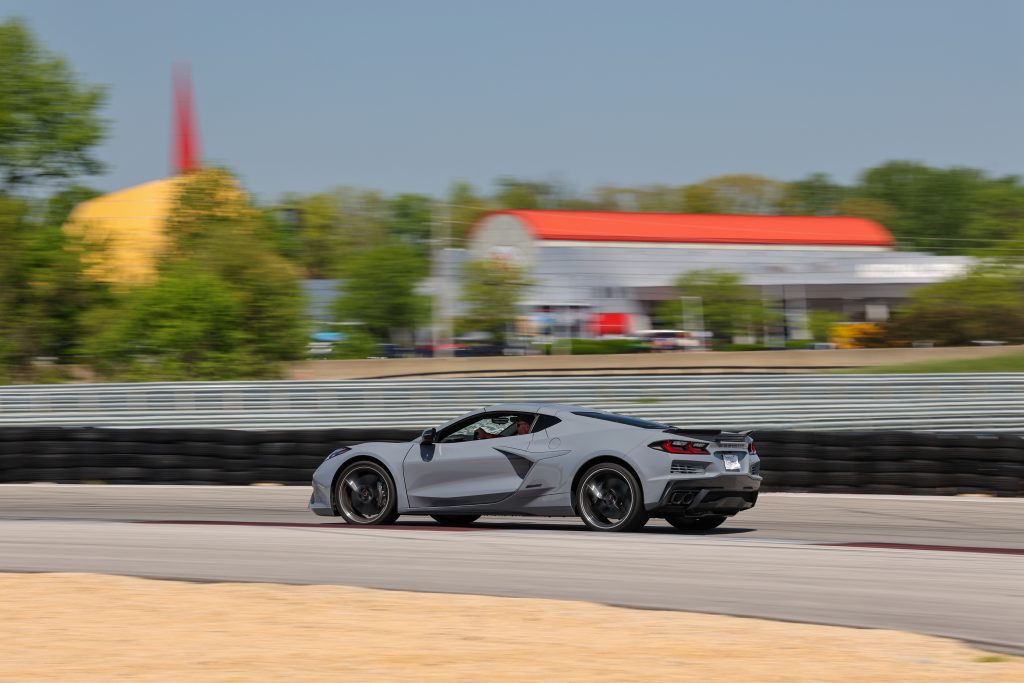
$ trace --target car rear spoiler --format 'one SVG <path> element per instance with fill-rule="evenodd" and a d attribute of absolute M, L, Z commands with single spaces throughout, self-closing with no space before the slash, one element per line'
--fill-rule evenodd
<path fill-rule="evenodd" d="M 677 427 L 672 427 L 664 431 L 674 435 L 683 436 L 687 436 L 705 439 L 716 442 L 743 441 L 751 434 L 753 430 L 735 431 L 725 431 L 717 429 L 694 429 L 690 430 Z"/>

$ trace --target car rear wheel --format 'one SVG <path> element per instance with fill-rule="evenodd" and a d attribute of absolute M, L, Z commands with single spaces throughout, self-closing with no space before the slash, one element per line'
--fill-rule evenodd
<path fill-rule="evenodd" d="M 439 514 L 430 516 L 436 521 L 443 526 L 459 527 L 468 526 L 478 519 L 481 515 L 465 514 Z"/>
<path fill-rule="evenodd" d="M 576 503 L 578 512 L 583 522 L 589 529 L 599 531 L 633 531 L 642 528 L 649 518 L 644 508 L 642 491 L 639 483 L 633 474 L 623 466 L 613 463 L 600 463 L 588 469 L 581 479 L 576 492 Z"/>
<path fill-rule="evenodd" d="M 671 525 L 680 530 L 685 531 L 707 531 L 716 528 L 726 521 L 727 517 L 718 515 L 709 515 L 700 517 L 666 516 L 665 518 Z"/>
<path fill-rule="evenodd" d="M 398 518 L 394 483 L 386 469 L 377 463 L 368 461 L 360 461 L 347 466 L 337 480 L 336 489 L 336 499 L 339 510 L 348 523 L 360 525 L 383 525 L 392 523 Z"/>

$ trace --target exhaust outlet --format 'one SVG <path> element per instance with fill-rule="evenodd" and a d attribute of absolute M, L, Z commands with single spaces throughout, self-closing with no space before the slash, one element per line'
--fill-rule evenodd
<path fill-rule="evenodd" d="M 693 492 L 674 492 L 669 500 L 672 505 L 689 505 L 694 499 L 697 493 Z"/>

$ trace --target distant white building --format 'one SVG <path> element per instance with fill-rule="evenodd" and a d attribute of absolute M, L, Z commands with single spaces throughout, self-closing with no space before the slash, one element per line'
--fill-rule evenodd
<path fill-rule="evenodd" d="M 514 210 L 490 213 L 478 220 L 468 237 L 467 258 L 508 259 L 526 268 L 537 283 L 522 305 L 530 312 L 550 315 L 575 329 L 588 321 L 599 326 L 628 314 L 636 320 L 650 315 L 658 302 L 676 298 L 672 284 L 683 272 L 712 268 L 737 273 L 767 301 L 775 302 L 786 314 L 790 336 L 801 337 L 807 309 L 837 311 L 850 320 L 887 320 L 890 310 L 919 285 L 940 281 L 964 272 L 972 262 L 971 258 L 896 251 L 893 237 L 882 225 L 866 219 L 841 217 L 659 214 L 568 211 Z"/>

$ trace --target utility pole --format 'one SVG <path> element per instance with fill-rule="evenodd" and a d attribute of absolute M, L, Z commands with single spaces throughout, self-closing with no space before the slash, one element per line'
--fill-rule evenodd
<path fill-rule="evenodd" d="M 446 348 L 444 353 L 439 353 L 439 344 L 451 342 L 451 323 L 448 308 L 448 295 L 449 283 L 446 253 L 450 238 L 450 224 L 448 216 L 449 206 L 444 203 L 435 204 L 431 225 L 432 267 L 434 288 L 432 302 L 431 338 L 432 342 L 432 353 L 434 357 L 450 355 L 450 348 Z"/>

